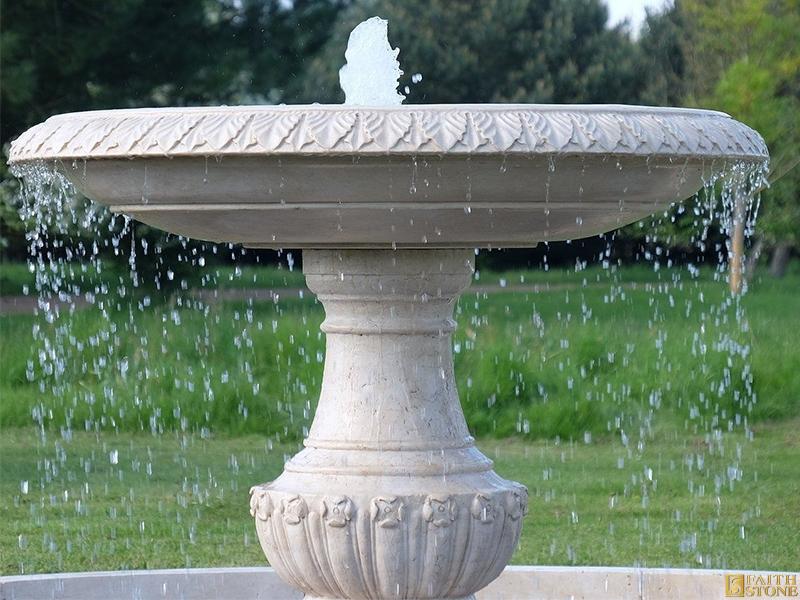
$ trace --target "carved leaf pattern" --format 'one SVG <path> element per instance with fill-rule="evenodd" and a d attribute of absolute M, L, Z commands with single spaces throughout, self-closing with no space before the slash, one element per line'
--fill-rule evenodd
<path fill-rule="evenodd" d="M 322 515 L 325 519 L 327 525 L 338 528 L 345 527 L 352 517 L 354 510 L 353 504 L 351 500 L 345 496 L 326 497 L 323 501 L 323 508 Z"/>
<path fill-rule="evenodd" d="M 472 113 L 465 113 L 466 130 L 464 134 L 455 146 L 472 151 L 478 151 L 483 146 L 492 144 L 492 139 L 486 136 L 481 129 L 476 126 Z"/>
<path fill-rule="evenodd" d="M 572 131 L 571 142 L 579 145 L 587 149 L 591 149 L 596 144 L 597 140 L 594 133 L 597 128 L 597 122 L 584 114 L 575 114 L 571 116 L 572 126 Z"/>
<path fill-rule="evenodd" d="M 79 140 L 80 147 L 84 148 L 90 151 L 106 136 L 114 129 L 114 122 L 107 119 L 102 119 L 90 126 L 87 124 L 78 131 L 68 126 L 59 127 L 54 133 L 52 137 L 46 140 L 42 147 L 44 151 L 50 151 L 62 148 L 75 147 L 74 140 Z"/>
<path fill-rule="evenodd" d="M 650 155 L 659 154 L 723 158 L 766 159 L 767 147 L 757 132 L 721 113 L 685 110 L 629 109 L 566 106 L 561 108 L 514 105 L 501 105 L 438 107 L 409 106 L 390 109 L 339 106 L 313 107 L 262 107 L 187 109 L 143 109 L 81 113 L 57 116 L 28 130 L 12 143 L 9 161 L 182 154 L 219 155 L 234 154 L 307 153 L 323 154 L 333 152 L 378 153 L 554 153 L 575 152 Z"/>
<path fill-rule="evenodd" d="M 167 133 L 173 131 L 173 128 L 161 128 L 161 119 L 157 120 L 133 118 L 134 119 L 126 119 L 119 124 L 113 135 L 108 135 L 97 147 L 97 151 L 107 153 L 117 151 L 123 153 L 138 145 L 149 148 L 155 143 L 147 139 L 151 140 L 156 136 L 148 135 L 153 131 L 161 132 L 161 137 L 166 137 Z M 177 126 L 174 130 L 180 132 L 190 121 L 186 119 L 177 121 Z M 162 149 L 167 154 L 179 140 L 175 140 L 170 146 Z"/>
<path fill-rule="evenodd" d="M 283 518 L 286 523 L 295 525 L 300 523 L 307 515 L 308 511 L 306 503 L 304 499 L 298 495 L 295 495 L 288 498 L 283 498 L 282 505 Z"/>
<path fill-rule="evenodd" d="M 202 118 L 198 116 L 182 118 L 180 114 L 175 115 L 167 115 L 158 122 L 158 126 L 153 129 L 150 135 L 143 136 L 142 145 L 145 148 L 157 148 L 162 152 L 167 155 L 180 146 L 186 144 L 185 140 L 194 129 L 202 122 Z M 128 145 L 127 151 L 130 151 L 136 146 L 132 145 Z M 144 119 L 137 119 L 139 126 L 141 126 Z"/>
<path fill-rule="evenodd" d="M 198 151 L 212 153 L 218 152 L 230 145 L 238 147 L 239 134 L 245 127 L 248 121 L 252 119 L 252 115 L 245 114 L 233 115 L 215 114 L 201 120 L 195 127 L 190 130 L 182 142 L 188 144 L 190 148 Z"/>
<path fill-rule="evenodd" d="M 515 521 L 527 514 L 528 510 L 528 494 L 527 489 L 521 486 L 519 488 L 508 493 L 505 498 L 505 509 L 507 517 Z"/>
<path fill-rule="evenodd" d="M 401 142 L 411 129 L 413 123 L 413 119 L 411 113 L 401 112 L 395 113 L 389 112 L 384 114 L 380 113 L 367 114 L 365 117 L 365 125 L 369 132 L 371 137 L 379 148 L 390 150 L 394 148 Z"/>
<path fill-rule="evenodd" d="M 618 142 L 619 146 L 632 152 L 637 152 L 645 142 L 642 133 L 642 129 L 638 121 L 627 120 L 617 115 L 616 120 L 619 127 L 619 133 Z"/>
<path fill-rule="evenodd" d="M 454 112 L 443 114 L 434 118 L 430 115 L 423 115 L 423 128 L 426 133 L 436 144 L 440 150 L 447 151 L 454 147 L 465 135 L 467 128 L 467 120 L 464 113 Z"/>
<path fill-rule="evenodd" d="M 423 126 L 424 114 L 421 112 L 412 112 L 411 117 L 412 124 L 408 133 L 405 139 L 410 147 L 422 150 L 428 150 L 441 151 L 433 139 L 428 133 Z M 393 149 L 398 150 L 403 146 L 398 145 Z"/>
<path fill-rule="evenodd" d="M 552 146 L 550 139 L 552 133 L 552 129 L 550 121 L 540 114 L 530 114 L 522 117 L 522 121 L 525 126 L 523 132 L 523 137 L 525 146 L 533 150 L 551 148 Z"/>
<path fill-rule="evenodd" d="M 287 115 L 283 119 L 281 115 L 274 113 L 264 113 L 262 114 L 257 114 L 251 123 L 246 135 L 245 146 L 247 148 L 253 147 L 262 148 L 268 151 L 274 150 L 282 144 L 297 125 L 300 119 L 300 115 L 295 113 Z"/>
<path fill-rule="evenodd" d="M 654 118 L 659 124 L 662 129 L 664 140 L 664 147 L 672 151 L 680 150 L 682 145 L 685 147 L 685 143 L 682 141 L 680 133 L 675 129 L 674 124 L 666 120 L 659 118 Z"/>
<path fill-rule="evenodd" d="M 271 515 L 273 507 L 270 494 L 264 489 L 259 486 L 256 486 L 250 489 L 250 515 L 264 521 L 268 520 Z"/>
<path fill-rule="evenodd" d="M 307 118 L 308 125 L 313 139 L 320 147 L 329 150 L 335 149 L 338 145 L 354 128 L 356 115 L 352 114 L 342 113 L 330 115 L 324 113 L 310 114 Z"/>
<path fill-rule="evenodd" d="M 403 502 L 399 498 L 393 497 L 378 497 L 372 500 L 371 514 L 374 521 L 382 528 L 397 528 L 403 519 Z"/>
<path fill-rule="evenodd" d="M 475 495 L 470 510 L 473 517 L 482 523 L 486 524 L 491 523 L 494 521 L 496 514 L 496 507 L 491 497 L 480 493 Z"/>
<path fill-rule="evenodd" d="M 552 118 L 548 115 L 542 119 L 548 127 L 549 132 L 546 143 L 551 150 L 570 147 L 573 141 L 573 133 L 574 125 L 570 114 L 566 113 L 552 115 Z"/>
<path fill-rule="evenodd" d="M 506 152 L 519 141 L 523 134 L 523 126 L 519 114 L 512 112 L 491 115 L 486 113 L 473 113 L 472 116 L 474 124 L 482 133 L 483 138 L 492 143 L 501 151 Z"/>
<path fill-rule="evenodd" d="M 454 499 L 450 496 L 428 496 L 424 503 L 422 513 L 425 520 L 437 527 L 448 527 L 456 518 L 457 510 L 457 506 Z"/>
<path fill-rule="evenodd" d="M 363 119 L 360 114 L 356 114 L 355 118 L 355 122 L 351 131 L 352 134 L 349 138 L 351 150 L 357 151 L 371 144 L 373 140 L 369 131 L 366 127 Z"/>

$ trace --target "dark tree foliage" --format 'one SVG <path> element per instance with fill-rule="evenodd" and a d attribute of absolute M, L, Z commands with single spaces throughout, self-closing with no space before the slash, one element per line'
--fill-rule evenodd
<path fill-rule="evenodd" d="M 152 2 L 140 0 L 85 0 L 81 2 L 50 0 L 4 2 L 2 41 L 3 58 L 2 81 L 2 137 L 5 142 L 25 128 L 58 112 L 104 108 L 153 105 L 202 103 L 218 95 L 231 77 L 229 66 L 220 63 L 225 49 L 222 22 L 212 22 L 207 0 L 183 0 Z M 176 32 L 183 32 L 180 40 L 176 40 Z"/>
<path fill-rule="evenodd" d="M 343 3 L 338 0 L 297 0 L 292 4 L 277 0 L 16 0 L 2 3 L 0 37 L 0 139 L 4 147 L 24 130 L 56 113 L 85 110 L 150 106 L 213 105 L 223 103 L 261 103 L 285 101 L 285 88 L 297 79 L 307 56 L 322 46 Z M 23 227 L 16 214 L 16 182 L 8 177 L 4 160 L 0 164 L 0 252 L 16 261 L 26 256 Z M 162 232 L 138 223 L 135 236 L 157 242 L 166 255 L 187 251 L 173 238 L 166 237 Z"/>
<path fill-rule="evenodd" d="M 122 107 L 319 102 L 342 102 L 338 79 L 350 30 L 361 20 L 377 15 L 389 20 L 390 42 L 401 49 L 400 58 L 405 74 L 400 84 L 410 86 L 409 103 L 507 102 L 680 104 L 684 66 L 679 46 L 682 25 L 676 10 L 650 15 L 640 41 L 634 41 L 624 26 L 607 27 L 607 10 L 602 0 L 239 0 L 16 0 L 3 3 L 0 33 L 0 137 L 4 145 L 28 127 L 60 112 Z M 15 222 L 11 181 L 0 185 L 0 248 L 7 256 L 24 257 L 20 223 Z M 161 233 L 140 224 L 136 233 L 168 246 Z M 412 85 L 411 75 L 422 72 L 423 81 Z"/>
<path fill-rule="evenodd" d="M 639 42 L 639 54 L 641 58 L 641 72 L 645 74 L 641 98 L 643 104 L 659 106 L 680 106 L 684 101 L 686 94 L 687 61 L 685 54 L 685 39 L 686 35 L 685 18 L 677 3 L 673 3 L 661 12 L 648 11 Z"/>
<path fill-rule="evenodd" d="M 249 102 L 264 103 L 296 102 L 298 89 L 302 84 L 307 61 L 320 50 L 328 39 L 340 11 L 350 3 L 345 0 L 296 0 L 290 4 L 283 2 L 266 2 L 262 0 L 244 0 L 236 16 L 232 21 L 231 43 L 242 49 L 243 54 L 239 82 L 239 91 L 235 99 L 239 103 Z"/>
<path fill-rule="evenodd" d="M 291 6 L 279 0 L 158 0 L 15 0 L 2 3 L 0 94 L 2 110 L 0 137 L 5 144 L 28 127 L 56 113 L 91 109 L 178 105 L 203 105 L 248 100 L 263 102 L 284 100 L 283 88 L 299 74 L 305 57 L 323 44 L 342 2 L 330 0 L 298 0 Z"/>
<path fill-rule="evenodd" d="M 333 33 L 325 46 L 311 61 L 298 97 L 302 101 L 341 102 L 343 97 L 338 85 L 338 70 L 343 62 L 349 32 L 361 21 L 375 15 L 388 19 L 391 44 L 401 48 L 400 61 L 405 73 L 401 85 L 411 85 L 411 74 L 423 73 L 422 83 L 413 86 L 407 102 L 426 103 L 490 102 L 593 103 L 638 101 L 641 86 L 636 47 L 623 28 L 606 28 L 607 10 L 601 0 L 522 0 L 511 2 L 504 0 L 409 0 L 402 2 L 375 0 L 354 3 L 340 14 Z"/>

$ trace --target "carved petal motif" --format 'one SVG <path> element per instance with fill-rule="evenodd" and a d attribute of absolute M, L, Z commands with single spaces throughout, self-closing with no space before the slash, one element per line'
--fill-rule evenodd
<path fill-rule="evenodd" d="M 517 152 L 528 153 L 551 152 L 621 153 L 646 156 L 662 153 L 687 156 L 766 158 L 767 147 L 756 132 L 719 113 L 648 109 L 578 108 L 565 106 L 561 109 L 499 105 L 483 107 L 400 107 L 390 110 L 361 107 L 256 107 L 193 109 L 183 112 L 146 109 L 56 116 L 24 133 L 11 145 L 10 162 L 35 159 L 116 157 L 123 156 L 163 156 L 173 154 L 220 155 L 245 153 L 310 153 L 351 152 L 408 154 L 434 152 L 478 153 Z"/>
<path fill-rule="evenodd" d="M 250 489 L 250 515 L 256 517 L 263 521 L 268 520 L 272 512 L 272 501 L 268 492 L 260 486 L 255 486 Z"/>
<path fill-rule="evenodd" d="M 372 518 L 381 528 L 395 528 L 399 526 L 403 516 L 403 501 L 395 497 L 377 497 L 372 500 L 371 507 L 371 514 Z"/>
<path fill-rule="evenodd" d="M 284 498 L 282 502 L 282 509 L 284 521 L 289 524 L 298 524 L 307 516 L 308 512 L 306 503 L 300 496 L 295 495 L 288 498 Z"/>
<path fill-rule="evenodd" d="M 437 527 L 448 527 L 451 522 L 455 520 L 457 512 L 457 506 L 454 500 L 451 496 L 428 496 L 425 501 L 423 506 L 422 513 L 425 520 Z"/>
<path fill-rule="evenodd" d="M 510 519 L 516 521 L 528 513 L 528 503 L 527 499 L 528 495 L 527 490 L 524 486 L 518 486 L 520 487 L 506 494 L 505 499 L 505 506 L 506 514 Z"/>
<path fill-rule="evenodd" d="M 472 516 L 482 523 L 492 523 L 495 518 L 496 508 L 492 499 L 484 494 L 476 494 L 470 508 Z"/>
<path fill-rule="evenodd" d="M 350 520 L 354 511 L 354 507 L 352 502 L 347 496 L 332 496 L 326 497 L 323 501 L 323 516 L 327 525 L 334 527 L 345 527 Z"/>

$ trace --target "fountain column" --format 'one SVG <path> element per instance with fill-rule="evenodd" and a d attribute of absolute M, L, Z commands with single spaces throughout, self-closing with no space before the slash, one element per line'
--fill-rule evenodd
<path fill-rule="evenodd" d="M 453 307 L 459 294 L 469 286 L 473 269 L 472 250 L 304 250 L 304 271 L 308 285 L 325 307 L 326 358 L 320 400 L 304 449 L 290 460 L 278 480 L 251 489 L 251 507 L 261 544 L 270 563 L 284 580 L 306 593 L 306 599 L 469 598 L 501 573 L 517 545 L 527 504 L 527 490 L 520 484 L 502 479 L 492 469 L 492 462 L 477 450 L 468 431 L 455 386 L 451 345 Z"/>

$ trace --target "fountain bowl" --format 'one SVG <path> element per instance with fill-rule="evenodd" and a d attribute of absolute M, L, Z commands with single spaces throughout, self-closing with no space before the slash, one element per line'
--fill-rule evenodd
<path fill-rule="evenodd" d="M 455 385 L 451 337 L 455 303 L 472 279 L 475 247 L 535 246 L 538 242 L 586 237 L 612 230 L 663 210 L 723 176 L 747 173 L 769 157 L 759 134 L 721 113 L 699 110 L 612 106 L 479 105 L 363 107 L 313 105 L 98 111 L 55 116 L 25 133 L 13 143 L 9 159 L 19 173 L 35 180 L 41 166 L 58 169 L 86 196 L 150 225 L 193 238 L 255 247 L 302 248 L 306 281 L 325 309 L 326 352 L 320 398 L 304 449 L 290 460 L 277 480 L 251 488 L 250 509 L 262 548 L 278 575 L 311 600 L 384 598 L 474 600 L 501 575 L 517 544 L 529 502 L 526 487 L 500 477 L 469 434 Z M 633 585 L 632 573 L 622 585 Z"/>
<path fill-rule="evenodd" d="M 197 239 L 273 248 L 382 248 L 529 247 L 541 242 L 589 237 L 629 224 L 690 196 L 734 162 L 759 162 L 767 159 L 767 148 L 758 133 L 722 113 L 703 110 L 609 105 L 479 105 L 325 106 L 321 105 L 108 110 L 57 115 L 27 131 L 11 145 L 10 163 L 53 163 L 86 196 L 152 226 Z"/>

